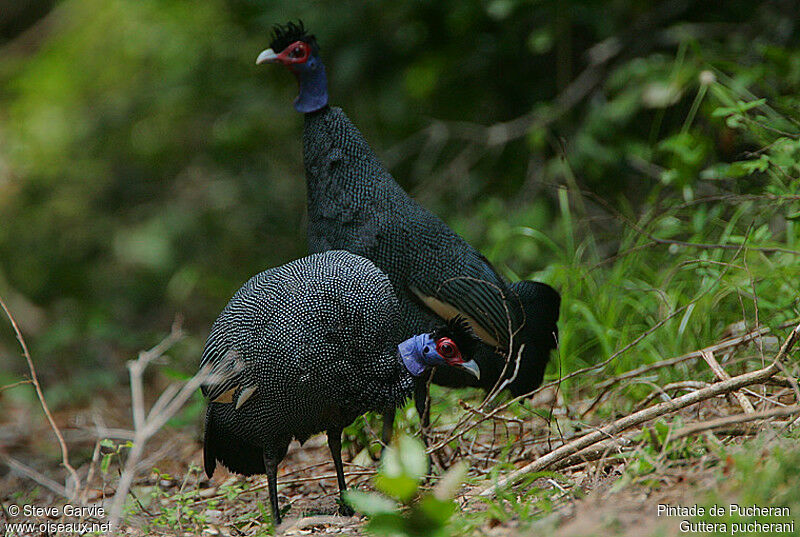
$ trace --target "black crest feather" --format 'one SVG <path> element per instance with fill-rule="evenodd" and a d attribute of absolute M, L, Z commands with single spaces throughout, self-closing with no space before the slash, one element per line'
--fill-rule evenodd
<path fill-rule="evenodd" d="M 478 340 L 467 319 L 460 315 L 457 315 L 447 321 L 445 325 L 439 327 L 431 334 L 435 341 L 443 337 L 448 337 L 454 341 L 465 359 L 471 359 L 477 348 Z"/>
<path fill-rule="evenodd" d="M 270 44 L 270 48 L 278 54 L 291 44 L 297 41 L 303 41 L 311 45 L 312 51 L 317 52 L 319 48 L 317 44 L 315 36 L 307 33 L 307 32 L 301 19 L 296 22 L 288 22 L 284 25 L 277 24 L 273 26 L 273 38 Z"/>

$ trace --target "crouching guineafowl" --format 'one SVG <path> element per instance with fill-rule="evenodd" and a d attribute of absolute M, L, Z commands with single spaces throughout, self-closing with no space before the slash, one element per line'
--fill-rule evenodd
<path fill-rule="evenodd" d="M 232 471 L 246 475 L 267 474 L 273 519 L 280 523 L 276 484 L 277 468 L 293 438 L 303 442 L 315 433 L 326 431 L 341 493 L 346 488 L 341 457 L 341 430 L 366 411 L 391 412 L 413 392 L 413 378 L 433 366 L 453 366 L 480 377 L 478 365 L 461 357 L 471 352 L 476 343 L 467 324 L 456 320 L 400 343 L 400 309 L 389 279 L 371 261 L 345 251 L 327 251 L 272 268 L 253 277 L 234 295 L 212 327 L 202 356 L 201 367 L 210 374 L 202 389 L 209 402 L 205 419 L 204 464 L 207 476 L 213 476 L 217 460 Z"/>
<path fill-rule="evenodd" d="M 528 393 L 540 385 L 551 351 L 555 347 L 560 296 L 554 289 L 540 282 L 521 282 L 509 286 L 488 261 L 441 220 L 410 197 L 395 181 L 358 130 L 341 109 L 329 106 L 326 73 L 315 37 L 306 33 L 302 23 L 277 26 L 270 48 L 258 55 L 257 63 L 277 63 L 287 66 L 299 82 L 299 94 L 293 106 L 305 116 L 303 142 L 308 194 L 308 240 L 311 253 L 340 248 L 368 258 L 389 276 L 400 303 L 403 338 L 418 333 L 433 323 L 459 316 L 467 320 L 483 343 L 473 357 L 483 372 L 479 381 L 451 369 L 437 369 L 434 382 L 451 386 L 478 386 L 490 391 L 500 381 L 516 395 Z M 427 375 L 417 378 L 415 398 L 422 420 L 426 424 Z M 392 415 L 387 415 L 384 437 L 390 432 Z"/>

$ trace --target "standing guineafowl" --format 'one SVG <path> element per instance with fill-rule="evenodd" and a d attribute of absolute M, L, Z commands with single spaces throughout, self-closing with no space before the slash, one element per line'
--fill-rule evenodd
<path fill-rule="evenodd" d="M 303 258 L 254 276 L 234 295 L 212 327 L 202 356 L 201 369 L 210 375 L 202 389 L 209 402 L 205 421 L 204 464 L 207 476 L 213 476 L 217 460 L 234 472 L 246 475 L 266 473 L 274 522 L 280 522 L 277 498 L 277 468 L 293 438 L 303 442 L 313 434 L 326 430 L 341 493 L 346 488 L 341 457 L 341 435 L 343 428 L 366 411 L 391 412 L 413 392 L 413 378 L 433 366 L 456 366 L 478 377 L 481 373 L 474 361 L 464 361 L 460 351 L 471 352 L 476 342 L 466 324 L 457 319 L 429 333 L 422 333 L 399 344 L 400 309 L 389 279 L 371 261 L 345 251 L 331 251 Z"/>
<path fill-rule="evenodd" d="M 256 63 L 282 63 L 296 76 L 300 92 L 293 106 L 306 117 L 303 141 L 308 193 L 308 239 L 310 252 L 344 249 L 370 259 L 389 276 L 399 299 L 403 326 L 402 335 L 407 337 L 442 319 L 464 316 L 482 342 L 473 357 L 481 368 L 491 373 L 482 376 L 479 382 L 451 371 L 436 371 L 434 382 L 454 386 L 477 385 L 489 391 L 501 381 L 516 394 L 529 393 L 541 383 L 551 350 L 555 348 L 560 297 L 554 289 L 539 282 L 522 282 L 512 289 L 485 258 L 436 216 L 413 200 L 394 180 L 357 129 L 341 109 L 328 106 L 327 79 L 315 37 L 306 33 L 302 23 L 276 26 L 271 48 L 260 53 Z M 426 375 L 417 380 L 415 398 L 423 423 L 427 424 L 425 405 L 427 394 Z M 384 436 L 390 431 L 392 415 L 387 418 Z"/>

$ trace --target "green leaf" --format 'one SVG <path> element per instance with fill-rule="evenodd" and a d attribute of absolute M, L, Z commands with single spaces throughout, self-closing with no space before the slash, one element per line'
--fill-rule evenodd
<path fill-rule="evenodd" d="M 112 457 L 113 457 L 113 453 L 109 453 L 104 455 L 101 461 L 101 470 L 103 474 L 108 473 Z"/>
<path fill-rule="evenodd" d="M 466 476 L 468 467 L 467 463 L 462 460 L 451 467 L 447 471 L 438 482 L 435 487 L 433 493 L 436 498 L 440 500 L 450 500 L 457 494 Z"/>
<path fill-rule="evenodd" d="M 376 487 L 386 494 L 402 502 L 407 502 L 415 495 L 420 481 L 427 471 L 428 461 L 424 446 L 419 440 L 404 435 L 398 437 L 394 443 L 384 451 L 381 469 L 375 481 Z"/>
<path fill-rule="evenodd" d="M 424 445 L 420 440 L 404 435 L 399 438 L 398 446 L 400 458 L 404 473 L 413 478 L 420 479 L 426 475 L 428 468 L 428 459 Z"/>
<path fill-rule="evenodd" d="M 344 492 L 344 498 L 346 502 L 358 512 L 367 516 L 372 517 L 381 514 L 391 514 L 397 512 L 397 504 L 392 500 L 376 493 L 369 493 L 362 491 L 354 490 Z"/>
<path fill-rule="evenodd" d="M 452 500 L 442 500 L 430 495 L 424 497 L 419 503 L 417 507 L 425 516 L 429 520 L 439 526 L 444 526 L 456 511 L 456 503 Z"/>
<path fill-rule="evenodd" d="M 406 531 L 404 518 L 397 514 L 379 514 L 369 520 L 367 525 L 367 529 L 370 533 L 384 537 L 406 537 L 410 534 Z"/>
<path fill-rule="evenodd" d="M 378 490 L 406 504 L 417 492 L 419 481 L 406 475 L 388 476 L 379 474 L 375 479 L 375 485 Z"/>

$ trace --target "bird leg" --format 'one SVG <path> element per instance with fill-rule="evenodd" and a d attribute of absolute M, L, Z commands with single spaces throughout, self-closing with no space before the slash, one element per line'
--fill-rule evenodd
<path fill-rule="evenodd" d="M 342 429 L 328 430 L 327 433 L 328 444 L 335 466 L 340 494 L 339 499 L 339 514 L 343 516 L 353 516 L 354 512 L 352 508 L 347 505 L 344 500 L 343 494 L 347 489 L 344 474 L 343 464 L 341 456 L 341 441 Z"/>
<path fill-rule="evenodd" d="M 414 391 L 415 404 L 420 420 L 421 428 L 420 437 L 426 449 L 429 447 L 430 419 L 430 412 L 431 400 L 429 394 L 429 390 L 433 375 L 434 370 L 429 370 L 415 380 Z M 445 470 L 447 466 L 438 451 L 428 455 L 428 467 L 429 473 L 433 466 L 435 460 L 441 470 Z"/>
<path fill-rule="evenodd" d="M 281 459 L 270 456 L 265 451 L 264 456 L 265 471 L 268 481 L 268 487 L 272 513 L 273 521 L 275 526 L 279 525 L 281 522 L 280 512 L 278 507 L 277 486 L 277 468 Z"/>
<path fill-rule="evenodd" d="M 392 437 L 393 431 L 394 420 L 395 420 L 396 409 L 393 408 L 390 412 L 386 412 L 383 416 L 383 425 L 381 439 L 382 446 L 381 453 L 386 447 L 390 442 Z"/>
<path fill-rule="evenodd" d="M 429 386 L 432 376 L 432 372 L 430 369 L 414 380 L 414 396 L 416 409 L 420 420 L 421 432 L 421 439 L 427 448 L 428 442 L 428 429 L 430 425 L 430 409 Z"/>

